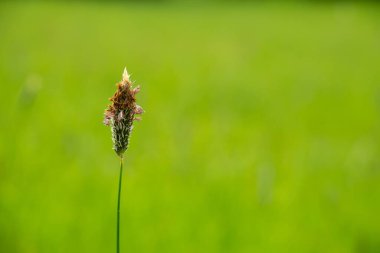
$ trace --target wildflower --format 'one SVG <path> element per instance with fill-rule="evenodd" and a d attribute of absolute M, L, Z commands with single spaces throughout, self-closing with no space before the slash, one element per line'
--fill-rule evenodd
<path fill-rule="evenodd" d="M 124 69 L 122 79 L 117 85 L 117 90 L 114 95 L 109 100 L 113 103 L 108 106 L 104 114 L 104 119 L 103 123 L 108 126 L 111 126 L 113 144 L 113 148 L 118 156 L 122 158 L 125 151 L 127 150 L 129 142 L 129 138 L 133 127 L 133 120 L 140 120 L 140 118 L 135 116 L 136 114 L 140 114 L 144 113 L 143 108 L 136 104 L 136 100 L 135 96 L 140 90 L 139 86 L 132 88 L 132 82 L 130 81 L 130 77 L 126 69 Z"/>

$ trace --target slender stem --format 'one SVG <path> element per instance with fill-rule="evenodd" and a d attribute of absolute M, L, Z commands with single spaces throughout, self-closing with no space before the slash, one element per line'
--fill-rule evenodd
<path fill-rule="evenodd" d="M 123 159 L 121 156 L 120 161 L 120 166 L 119 183 L 118 192 L 117 209 L 117 244 L 116 248 L 117 248 L 116 252 L 119 253 L 120 251 L 120 238 L 119 240 L 120 234 L 120 203 L 121 189 L 122 181 L 123 163 Z"/>

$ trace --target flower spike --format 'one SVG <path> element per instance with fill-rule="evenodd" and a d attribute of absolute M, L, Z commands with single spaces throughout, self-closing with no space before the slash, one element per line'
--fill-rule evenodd
<path fill-rule="evenodd" d="M 122 79 L 117 85 L 117 89 L 113 96 L 110 99 L 111 103 L 106 110 L 104 114 L 104 119 L 103 123 L 108 126 L 111 126 L 113 144 L 113 148 L 119 157 L 123 157 L 124 152 L 128 149 L 129 139 L 133 126 L 133 121 L 136 120 L 135 114 L 141 114 L 145 111 L 140 106 L 136 104 L 136 100 L 135 95 L 139 92 L 140 88 L 139 86 L 133 89 L 132 87 L 132 83 L 130 80 L 130 76 L 125 68 L 123 72 Z"/>

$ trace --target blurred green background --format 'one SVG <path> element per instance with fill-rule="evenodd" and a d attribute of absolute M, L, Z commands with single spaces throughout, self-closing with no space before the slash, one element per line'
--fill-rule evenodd
<path fill-rule="evenodd" d="M 142 89 L 137 101 L 146 111 L 141 122 L 136 123 L 126 157 L 121 210 L 121 252 L 225 253 L 280 252 L 380 252 L 380 4 L 339 2 L 333 3 L 280 2 L 274 3 L 170 3 L 70 2 L 2 2 L 0 8 L 0 253 L 71 252 L 115 252 L 116 199 L 119 162 L 112 149 L 110 129 L 102 125 L 103 113 L 125 66 Z"/>

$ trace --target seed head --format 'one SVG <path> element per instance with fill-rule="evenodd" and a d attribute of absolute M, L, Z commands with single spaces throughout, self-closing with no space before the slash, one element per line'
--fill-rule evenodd
<path fill-rule="evenodd" d="M 122 80 L 116 85 L 117 89 L 115 93 L 109 100 L 112 102 L 105 111 L 104 115 L 104 119 L 103 123 L 108 126 L 111 126 L 113 144 L 113 148 L 119 157 L 123 157 L 124 152 L 128 149 L 129 139 L 133 126 L 133 120 L 140 120 L 140 118 L 134 116 L 137 114 L 141 114 L 144 112 L 142 108 L 136 104 L 136 100 L 135 96 L 140 90 L 139 86 L 132 88 L 132 83 L 130 80 L 130 76 L 125 68 L 122 76 Z"/>

